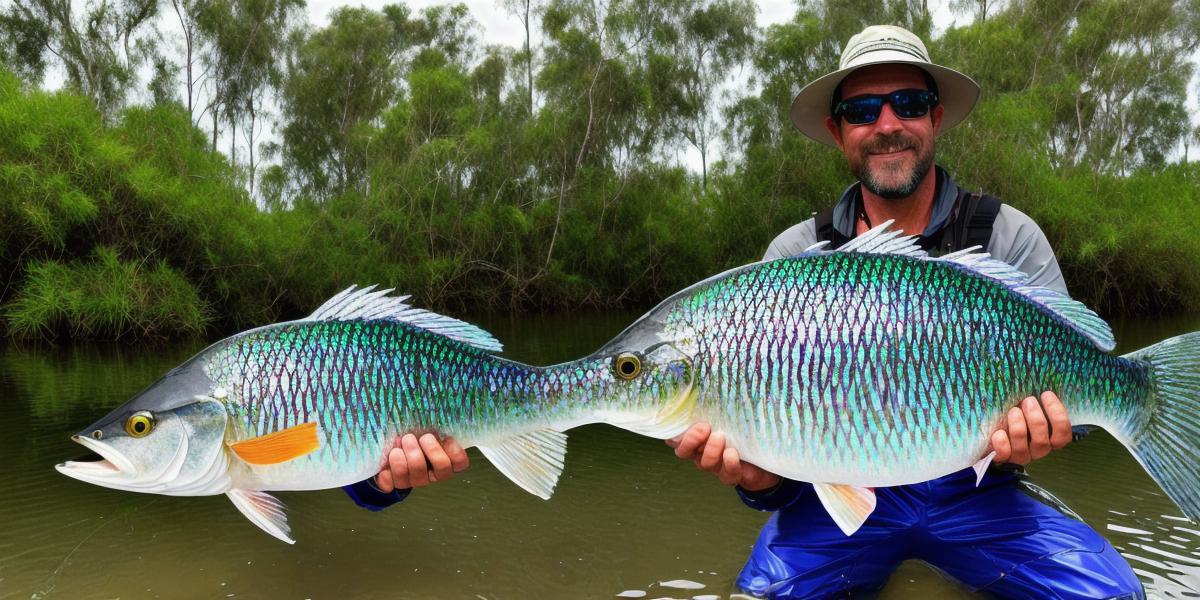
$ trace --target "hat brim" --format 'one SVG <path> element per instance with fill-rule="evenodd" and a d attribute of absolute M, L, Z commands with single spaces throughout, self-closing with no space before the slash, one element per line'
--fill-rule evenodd
<path fill-rule="evenodd" d="M 832 94 L 841 81 L 852 72 L 867 66 L 878 64 L 908 64 L 927 71 L 937 83 L 939 95 L 944 111 L 939 133 L 944 133 L 958 124 L 967 117 L 977 102 L 980 92 L 978 84 L 969 77 L 957 71 L 939 65 L 912 59 L 911 55 L 896 53 L 894 57 L 882 56 L 874 60 L 853 65 L 825 75 L 811 82 L 799 91 L 792 103 L 789 112 L 790 120 L 803 134 L 816 141 L 837 148 L 836 141 L 825 126 L 824 121 L 829 114 Z"/>

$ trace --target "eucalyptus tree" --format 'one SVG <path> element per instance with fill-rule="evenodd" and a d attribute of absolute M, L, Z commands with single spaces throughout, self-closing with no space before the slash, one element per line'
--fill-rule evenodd
<path fill-rule="evenodd" d="M 1184 139 L 1191 125 L 1185 106 L 1188 87 L 1195 66 L 1191 61 L 1199 42 L 1200 3 L 1195 0 L 1081 0 L 1073 3 L 1013 2 L 985 22 L 949 30 L 940 44 L 951 61 L 981 81 L 986 99 L 1007 95 L 1029 99 L 1027 118 L 1039 128 L 1037 139 L 1025 138 L 1025 143 L 1036 144 L 1058 167 L 1083 166 L 1103 172 L 1125 174 L 1141 166 L 1161 166 Z"/>
<path fill-rule="evenodd" d="M 521 19 L 524 33 L 523 49 L 518 57 L 525 62 L 525 92 L 527 96 L 527 112 L 529 116 L 533 115 L 535 109 L 534 90 L 534 67 L 535 59 L 532 44 L 532 35 L 531 18 L 535 17 L 540 5 L 533 0 L 503 0 L 503 4 L 506 10 Z"/>
<path fill-rule="evenodd" d="M 657 61 L 662 67 L 649 74 L 659 87 L 665 83 L 664 98 L 672 110 L 669 118 L 671 135 L 680 137 L 699 152 L 701 160 L 701 187 L 706 191 L 708 182 L 709 147 L 721 131 L 719 92 L 723 85 L 733 84 L 756 41 L 756 6 L 751 0 L 702 0 L 685 8 L 679 15 L 674 43 L 667 47 L 670 52 Z M 675 77 L 661 77 L 663 71 L 675 73 Z"/>
<path fill-rule="evenodd" d="M 39 79 L 45 67 L 47 54 L 54 57 L 50 60 L 63 68 L 68 85 L 91 99 L 100 112 L 111 120 L 124 105 L 128 91 L 135 88 L 139 68 L 156 53 L 157 33 L 152 26 L 158 11 L 158 0 L 23 0 L 9 5 L 0 24 L 4 26 L 8 59 L 15 59 L 21 72 Z"/>
<path fill-rule="evenodd" d="M 248 149 L 245 172 L 246 186 L 253 192 L 257 168 L 255 152 L 266 94 L 281 83 L 282 73 L 278 63 L 288 36 L 304 6 L 303 0 L 202 0 L 201 4 L 193 0 L 173 0 L 189 2 L 197 9 L 196 30 L 203 44 L 200 58 L 208 74 L 210 99 L 208 108 L 212 122 L 212 144 L 215 151 L 221 117 L 229 127 L 230 159 L 236 165 L 239 128 Z"/>
<path fill-rule="evenodd" d="M 331 14 L 329 25 L 315 32 L 295 35 L 282 84 L 283 123 L 283 158 L 286 168 L 295 176 L 300 190 L 319 199 L 350 190 L 366 191 L 367 142 L 376 121 L 396 99 L 398 72 L 397 54 L 403 49 L 390 19 L 382 13 L 363 8 L 339 8 Z"/>

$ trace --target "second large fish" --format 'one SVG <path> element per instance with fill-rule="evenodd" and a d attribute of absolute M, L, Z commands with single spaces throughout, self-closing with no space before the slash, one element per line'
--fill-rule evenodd
<path fill-rule="evenodd" d="M 799 256 L 736 268 L 690 287 L 669 298 L 608 344 L 601 353 L 635 352 L 667 342 L 690 359 L 695 384 L 689 420 L 709 420 L 748 461 L 787 478 L 811 482 L 831 516 L 848 535 L 854 532 L 875 508 L 874 487 L 919 483 L 974 465 L 980 477 L 990 461 L 989 438 L 1009 409 L 1026 397 L 1051 389 L 1063 399 L 1073 424 L 1098 424 L 1123 443 L 1191 520 L 1200 517 L 1200 333 L 1185 334 L 1123 357 L 1107 354 L 1116 345 L 1108 325 L 1084 305 L 1048 289 L 1026 286 L 1026 275 L 981 253 L 963 252 L 931 259 L 909 239 L 885 230 L 885 224 L 832 253 L 815 248 Z"/>

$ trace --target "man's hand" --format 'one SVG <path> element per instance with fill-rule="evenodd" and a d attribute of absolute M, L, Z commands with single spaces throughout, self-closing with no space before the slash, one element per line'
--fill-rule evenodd
<path fill-rule="evenodd" d="M 674 448 L 676 456 L 687 460 L 691 460 L 702 470 L 716 474 L 721 482 L 727 485 L 738 485 L 748 491 L 759 491 L 774 487 L 781 481 L 779 476 L 768 472 L 754 465 L 740 460 L 740 456 L 735 448 L 726 446 L 724 433 L 714 432 L 708 423 L 695 423 L 681 436 L 665 441 L 668 445 Z"/>
<path fill-rule="evenodd" d="M 1046 391 L 1041 394 L 1041 403 L 1033 396 L 1025 398 L 1018 407 L 1010 409 L 1004 422 L 991 436 L 992 449 L 996 452 L 993 462 L 1027 465 L 1033 460 L 1044 457 L 1052 450 L 1061 449 L 1072 441 L 1072 431 L 1066 408 L 1054 392 Z"/>
<path fill-rule="evenodd" d="M 388 455 L 388 465 L 378 473 L 375 479 L 376 487 L 387 494 L 397 489 L 424 487 L 432 483 L 451 479 L 454 473 L 460 472 L 469 467 L 468 453 L 451 437 L 441 441 L 432 433 L 425 433 L 418 438 L 415 434 L 409 433 L 396 439 Z"/>

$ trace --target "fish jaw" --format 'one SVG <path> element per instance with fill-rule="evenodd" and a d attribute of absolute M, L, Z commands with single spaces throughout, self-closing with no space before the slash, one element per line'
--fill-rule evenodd
<path fill-rule="evenodd" d="M 123 412 L 120 408 L 109 416 L 118 415 L 116 419 L 107 419 L 70 438 L 100 456 L 98 461 L 68 461 L 55 466 L 57 471 L 72 478 L 99 486 L 134 492 L 181 496 L 211 495 L 224 493 L 232 487 L 230 479 L 230 460 L 224 445 L 226 416 L 223 407 L 213 399 L 201 399 L 155 415 L 157 425 L 150 434 L 140 439 L 119 433 Z"/>
<path fill-rule="evenodd" d="M 137 468 L 121 452 L 108 445 L 79 434 L 71 436 L 71 440 L 82 445 L 103 458 L 97 461 L 66 461 L 55 466 L 56 470 L 69 477 L 104 487 L 134 491 L 130 488 L 138 479 Z"/>

